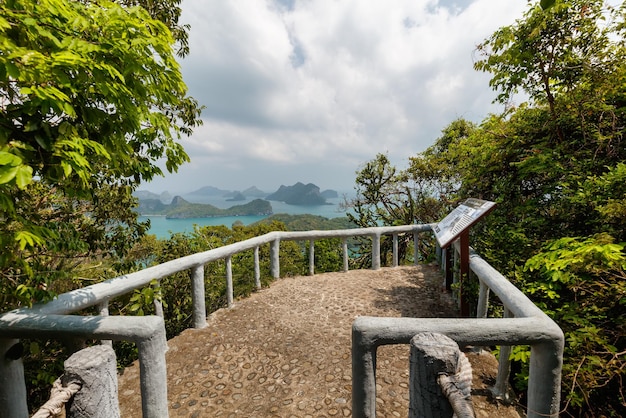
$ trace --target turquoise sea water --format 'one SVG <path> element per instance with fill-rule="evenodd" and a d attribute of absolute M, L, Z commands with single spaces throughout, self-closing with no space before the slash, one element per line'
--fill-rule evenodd
<path fill-rule="evenodd" d="M 203 218 L 175 219 L 167 219 L 163 216 L 141 216 L 140 220 L 150 219 L 151 225 L 148 233 L 156 235 L 159 238 L 169 238 L 172 233 L 183 232 L 193 232 L 194 225 L 203 226 L 211 225 L 209 226 L 223 225 L 231 227 L 234 222 L 241 221 L 245 226 L 253 223 L 268 217 L 266 216 L 238 216 Z M 339 205 L 343 200 L 341 197 L 334 199 L 327 199 L 330 205 L 308 206 L 303 206 L 289 205 L 282 202 L 270 201 L 274 214 L 283 213 L 294 215 L 299 214 L 309 214 L 321 216 L 328 218 L 344 217 L 345 213 L 340 210 Z M 220 208 L 227 208 L 236 205 L 248 202 L 229 202 L 224 198 L 215 198 L 193 199 L 185 197 L 186 200 L 197 203 L 208 203 Z"/>

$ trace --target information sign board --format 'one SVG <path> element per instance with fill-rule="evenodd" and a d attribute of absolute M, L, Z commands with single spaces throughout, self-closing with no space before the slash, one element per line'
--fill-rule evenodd
<path fill-rule="evenodd" d="M 495 206 L 495 202 L 469 198 L 451 212 L 433 228 L 437 240 L 441 248 L 446 248 L 450 243 L 454 241 L 460 236 L 462 232 L 468 229 L 480 219 L 492 210 Z"/>

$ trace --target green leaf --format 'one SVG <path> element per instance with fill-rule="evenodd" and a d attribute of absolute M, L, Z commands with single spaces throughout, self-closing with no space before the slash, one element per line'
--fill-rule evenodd
<path fill-rule="evenodd" d="M 0 184 L 4 184 L 8 183 L 14 179 L 18 171 L 19 167 L 13 166 L 0 166 Z"/>
<path fill-rule="evenodd" d="M 20 75 L 20 71 L 16 65 L 11 62 L 6 62 L 5 65 L 6 71 L 10 77 L 14 79 L 18 79 Z"/>
<path fill-rule="evenodd" d="M 0 166 L 7 166 L 5 165 L 13 166 L 17 166 L 21 164 L 22 160 L 17 156 L 13 154 L 4 151 L 0 151 Z"/>
<path fill-rule="evenodd" d="M 39 343 L 35 341 L 31 341 L 29 347 L 29 351 L 31 355 L 36 355 L 40 353 L 41 351 L 41 349 Z"/>
<path fill-rule="evenodd" d="M 43 238 L 31 232 L 27 231 L 19 231 L 15 234 L 15 238 L 21 250 L 23 250 L 27 247 L 34 247 L 39 245 L 43 245 L 45 242 Z"/>
<path fill-rule="evenodd" d="M 18 188 L 23 189 L 32 182 L 33 169 L 29 166 L 23 165 L 19 167 L 18 166 L 18 170 L 16 174 L 16 181 Z"/>

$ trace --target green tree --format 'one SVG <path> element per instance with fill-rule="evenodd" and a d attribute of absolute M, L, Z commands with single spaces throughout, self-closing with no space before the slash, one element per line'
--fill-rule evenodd
<path fill-rule="evenodd" d="M 557 321 L 567 336 L 563 380 L 564 410 L 573 416 L 594 415 L 617 416 L 624 406 L 623 387 L 626 345 L 622 309 L 626 302 L 624 290 L 624 207 L 625 199 L 623 162 L 626 158 L 626 149 L 622 143 L 626 118 L 623 110 L 625 77 L 623 30 L 624 8 L 610 8 L 601 1 L 559 1 L 545 10 L 532 6 L 522 19 L 497 31 L 478 48 L 484 54 L 475 67 L 492 73 L 491 85 L 501 92 L 497 99 L 507 103 L 518 89 L 529 96 L 531 102 L 487 118 L 474 133 L 461 141 L 450 144 L 445 152 L 460 176 L 458 198 L 481 197 L 498 202 L 498 208 L 474 230 L 474 241 L 479 252 L 525 291 Z"/>
<path fill-rule="evenodd" d="M 52 282 L 74 263 L 89 256 L 122 255 L 145 230 L 131 210 L 134 205 L 132 192 L 140 182 L 163 174 L 158 164 L 162 158 L 168 171 L 173 171 L 189 159 L 178 140 L 200 122 L 198 105 L 187 93 L 173 49 L 175 41 L 166 24 L 152 18 L 142 7 L 105 1 L 66 2 L 58 0 L 33 1 L 9 0 L 1 3 L 0 26 L 0 218 L 0 270 L 4 284 L 10 290 L 22 285 L 17 295 L 23 304 L 44 298 Z M 175 13 L 164 20 L 175 29 Z M 180 31 L 177 35 L 184 53 L 185 37 Z"/>
<path fill-rule="evenodd" d="M 479 57 L 475 68 L 492 74 L 491 86 L 498 91 L 498 101 L 508 106 L 503 114 L 487 116 L 478 126 L 462 120 L 452 121 L 433 146 L 411 159 L 408 169 L 399 172 L 380 156 L 366 165 L 357 178 L 357 191 L 364 190 L 360 220 L 388 224 L 407 221 L 406 213 L 388 210 L 378 202 L 400 200 L 398 207 L 420 208 L 421 202 L 434 201 L 435 215 L 466 198 L 473 197 L 496 201 L 496 210 L 472 229 L 472 245 L 493 265 L 524 291 L 558 323 L 567 337 L 563 375 L 563 411 L 571 416 L 620 416 L 625 404 L 623 385 L 626 367 L 626 347 L 623 312 L 626 301 L 624 282 L 626 225 L 626 147 L 622 144 L 626 122 L 625 6 L 613 8 L 600 1 L 549 1 L 541 8 L 531 4 L 527 13 L 512 25 L 500 29 L 478 47 Z M 518 92 L 529 98 L 529 102 L 516 106 L 510 104 Z M 399 191 L 411 190 L 411 198 L 402 202 Z"/>

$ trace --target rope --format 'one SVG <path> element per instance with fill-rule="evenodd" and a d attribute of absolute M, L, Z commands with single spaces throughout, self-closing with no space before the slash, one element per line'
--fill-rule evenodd
<path fill-rule="evenodd" d="M 443 373 L 438 376 L 437 381 L 444 395 L 449 401 L 454 412 L 453 417 L 460 418 L 475 418 L 471 397 L 472 369 L 469 361 L 463 352 L 459 352 L 459 356 L 456 373 L 451 376 Z"/>
<path fill-rule="evenodd" d="M 64 387 L 60 378 L 53 383 L 50 399 L 30 418 L 53 418 L 62 414 L 65 409 L 65 405 L 81 388 L 82 384 L 77 381 L 70 382 Z"/>

